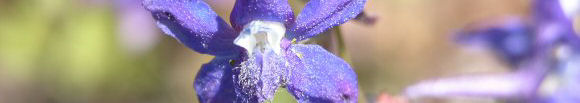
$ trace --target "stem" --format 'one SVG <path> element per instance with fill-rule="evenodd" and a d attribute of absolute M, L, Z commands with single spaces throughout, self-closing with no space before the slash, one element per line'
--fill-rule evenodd
<path fill-rule="evenodd" d="M 352 64 L 352 60 L 351 62 L 350 56 L 347 50 L 346 49 L 346 44 L 345 46 L 344 38 L 343 38 L 340 26 L 336 26 L 338 27 L 333 28 L 335 32 L 334 34 L 335 34 L 337 41 L 338 45 L 337 47 L 338 51 L 338 55 L 341 57 L 350 64 Z"/>

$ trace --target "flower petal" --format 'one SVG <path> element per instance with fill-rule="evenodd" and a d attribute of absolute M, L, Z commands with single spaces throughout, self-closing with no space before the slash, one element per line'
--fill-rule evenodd
<path fill-rule="evenodd" d="M 187 46 L 200 53 L 216 55 L 228 55 L 239 52 L 244 49 L 233 44 L 233 41 L 237 35 L 232 28 L 213 11 L 206 3 L 201 0 L 145 0 L 143 4 L 152 14 L 154 18 L 158 21 L 158 26 L 167 34 L 174 37 Z"/>
<path fill-rule="evenodd" d="M 278 55 L 272 50 L 268 50 L 262 55 L 259 50 L 256 52 L 240 65 L 240 67 L 234 70 L 234 80 L 236 84 L 236 91 L 239 97 L 236 101 L 243 102 L 264 102 L 273 99 L 275 93 L 278 87 L 280 87 L 283 83 L 282 81 L 287 73 L 284 64 L 285 66 L 286 61 L 282 57 Z"/>
<path fill-rule="evenodd" d="M 235 60 L 237 59 L 233 59 L 222 57 L 216 57 L 209 63 L 203 65 L 195 78 L 194 85 L 198 98 L 201 103 L 215 103 L 230 102 L 235 100 L 237 96 L 234 91 L 234 83 L 232 79 L 232 70 L 233 68 L 232 64 L 236 65 Z"/>
<path fill-rule="evenodd" d="M 406 95 L 412 98 L 425 97 L 435 97 L 458 96 L 476 96 L 485 97 L 489 96 L 494 97 L 512 97 L 529 94 L 534 94 L 534 87 L 538 85 L 533 83 L 536 83 L 528 77 L 516 74 L 506 74 L 504 75 L 490 75 L 470 76 L 464 77 L 446 78 L 421 82 L 417 84 L 410 86 L 406 91 Z"/>
<path fill-rule="evenodd" d="M 320 33 L 328 29 L 346 22 L 347 21 L 356 17 L 360 13 L 362 12 L 366 0 L 310 0 L 306 5 L 300 14 L 298 15 L 296 23 L 291 28 L 291 38 L 296 38 L 297 40 L 301 40 L 315 36 Z"/>
<path fill-rule="evenodd" d="M 430 97 L 438 97 L 461 96 L 491 97 L 502 98 L 527 98 L 536 96 L 536 92 L 548 71 L 549 71 L 550 63 L 551 62 L 545 54 L 545 51 L 540 51 L 543 53 L 540 53 L 528 62 L 522 64 L 517 72 L 504 74 L 486 75 L 470 76 L 447 78 L 424 81 L 413 85 L 407 88 L 405 92 L 406 95 L 411 98 Z"/>
<path fill-rule="evenodd" d="M 300 102 L 304 102 L 308 103 L 313 102 L 356 102 L 358 97 L 358 85 L 356 73 L 351 68 L 348 63 L 317 45 L 307 45 L 295 44 L 291 46 L 290 50 L 293 54 L 287 56 L 294 56 L 286 58 L 293 58 L 292 63 L 296 63 L 291 71 L 287 87 L 288 89 L 295 97 Z"/>
<path fill-rule="evenodd" d="M 565 13 L 563 9 L 562 5 L 560 5 L 560 0 L 533 0 L 533 14 L 536 20 L 541 21 L 546 21 L 556 20 L 569 19 L 567 15 Z"/>
<path fill-rule="evenodd" d="M 552 64 L 551 55 L 547 54 L 552 50 L 540 50 L 530 59 L 520 65 L 518 71 L 512 73 L 502 74 L 486 75 L 470 76 L 447 78 L 426 81 L 415 84 L 407 88 L 405 92 L 407 96 L 412 98 L 429 97 L 438 97 L 461 96 L 471 96 L 505 98 L 529 98 L 535 96 L 540 85 L 552 66 Z"/>
<path fill-rule="evenodd" d="M 483 23 L 479 23 L 472 25 L 477 27 L 466 27 L 463 31 L 459 32 L 455 39 L 456 39 L 458 43 L 466 45 L 470 47 L 482 47 L 493 50 L 499 57 L 505 60 L 513 67 L 517 66 L 523 61 L 531 57 L 534 39 L 533 31 L 533 27 L 518 18 L 509 18 L 507 19 L 502 19 L 498 22 L 491 22 L 487 21 Z"/>
<path fill-rule="evenodd" d="M 570 94 L 574 92 L 565 92 L 568 94 L 562 93 L 556 93 L 558 94 L 551 96 L 553 97 L 548 98 L 548 100 L 544 100 L 544 101 L 538 103 L 575 103 L 579 101 L 580 101 L 580 95 L 579 97 L 577 93 L 574 93 L 574 95 Z"/>
<path fill-rule="evenodd" d="M 538 35 L 538 41 L 543 44 L 550 45 L 561 41 L 580 40 L 575 33 L 576 33 L 574 29 L 573 18 L 567 16 L 563 10 L 562 5 L 560 5 L 561 0 L 534 0 L 533 11 L 533 17 L 536 23 Z"/>
<path fill-rule="evenodd" d="M 564 54 L 564 56 L 561 56 L 557 57 L 559 62 L 558 64 L 558 68 L 560 69 L 558 74 L 560 74 L 562 78 L 561 83 L 562 84 L 557 90 L 551 98 L 551 103 L 574 103 L 574 101 L 580 101 L 580 87 L 580 74 L 580 63 L 580 52 L 576 51 L 571 51 L 567 53 L 573 53 L 571 54 Z M 577 47 L 573 49 L 575 50 L 579 50 L 580 48 Z M 561 54 L 563 53 L 559 53 L 557 54 Z"/>
<path fill-rule="evenodd" d="M 575 84 L 565 84 L 565 86 L 560 88 L 551 96 L 548 99 L 549 102 L 545 102 L 548 103 L 574 103 L 580 101 L 580 88 L 578 88 L 579 84 L 577 83 Z M 579 81 L 575 81 L 573 82 L 577 82 Z"/>
<path fill-rule="evenodd" d="M 287 0 L 236 0 L 233 10 L 230 17 L 230 21 L 235 29 L 240 32 L 244 25 L 252 21 L 257 20 L 271 21 L 280 22 L 284 23 L 287 26 L 294 22 L 294 15 L 292 11 L 291 6 L 289 5 Z"/>

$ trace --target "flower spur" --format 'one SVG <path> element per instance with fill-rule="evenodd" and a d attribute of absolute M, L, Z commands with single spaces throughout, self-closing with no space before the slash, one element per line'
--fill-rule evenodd
<path fill-rule="evenodd" d="M 357 16 L 362 10 L 366 0 L 335 0 L 331 1 L 321 0 L 310 0 L 299 15 L 295 17 L 287 0 L 237 0 L 230 17 L 231 27 L 223 20 L 202 0 L 146 0 L 142 3 L 152 14 L 157 21 L 160 28 L 167 34 L 175 38 L 188 47 L 200 53 L 214 55 L 215 57 L 212 61 L 202 66 L 195 79 L 194 86 L 200 102 L 265 102 L 271 100 L 278 87 L 285 87 L 300 102 L 356 102 L 358 97 L 358 86 L 356 74 L 345 61 L 316 45 L 294 44 L 294 42 L 312 37 L 328 29 L 341 24 Z"/>

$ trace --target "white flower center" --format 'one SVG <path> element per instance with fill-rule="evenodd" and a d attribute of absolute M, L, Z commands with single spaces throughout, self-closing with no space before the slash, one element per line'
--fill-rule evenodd
<path fill-rule="evenodd" d="M 244 26 L 243 30 L 240 33 L 238 37 L 234 40 L 234 44 L 235 44 L 242 47 L 246 49 L 249 56 L 250 55 L 255 51 L 259 51 L 263 53 L 267 50 L 273 50 L 276 54 L 280 54 L 281 50 L 280 43 L 285 34 L 286 30 L 285 26 L 281 23 L 280 22 L 264 21 L 252 21 Z"/>

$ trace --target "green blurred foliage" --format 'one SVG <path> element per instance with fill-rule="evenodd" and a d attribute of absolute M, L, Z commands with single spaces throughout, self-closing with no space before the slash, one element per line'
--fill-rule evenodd
<path fill-rule="evenodd" d="M 0 88 L 11 92 L 3 92 L 4 95 L 14 95 L 7 97 L 1 98 L 0 102 L 13 103 L 33 103 L 37 102 L 44 103 L 65 103 L 120 102 L 134 102 L 154 100 L 163 93 L 160 70 L 161 65 L 166 63 L 159 54 L 164 50 L 153 50 L 149 54 L 137 57 L 129 55 L 119 47 L 116 39 L 114 13 L 109 4 L 88 4 L 83 1 L 59 0 L 15 0 L 11 1 L 3 1 L 0 20 L 0 69 L 2 77 Z M 19 91 L 7 90 L 9 89 L 23 89 Z"/>
<path fill-rule="evenodd" d="M 115 19 L 115 10 L 111 1 L 85 0 L 0 0 L 0 103 L 172 103 L 197 102 L 192 85 L 193 79 L 199 67 L 213 57 L 198 54 L 184 47 L 170 37 L 162 37 L 160 42 L 152 49 L 142 54 L 133 54 L 120 46 L 117 30 L 117 23 Z M 281 90 L 274 102 L 281 102 L 294 101 L 291 95 Z M 143 28 L 147 29 L 157 29 L 155 28 Z"/>

